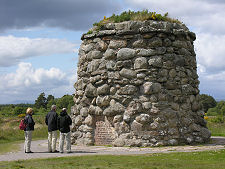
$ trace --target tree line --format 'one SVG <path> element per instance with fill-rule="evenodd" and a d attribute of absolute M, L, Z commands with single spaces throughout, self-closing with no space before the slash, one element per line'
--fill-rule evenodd
<path fill-rule="evenodd" d="M 60 98 L 56 98 L 52 95 L 49 95 L 46 97 L 44 92 L 42 92 L 37 98 L 34 102 L 34 104 L 10 104 L 0 105 L 0 115 L 7 116 L 16 116 L 27 113 L 26 112 L 26 109 L 29 107 L 33 108 L 34 112 L 34 114 L 38 115 L 39 114 L 45 114 L 49 111 L 50 111 L 52 105 L 55 104 L 57 107 L 59 112 L 62 108 L 67 108 L 69 114 L 72 106 L 74 105 L 73 96 L 74 95 L 65 95 Z"/>
<path fill-rule="evenodd" d="M 27 108 L 29 107 L 33 108 L 35 114 L 44 114 L 50 111 L 52 105 L 55 104 L 57 107 L 59 112 L 62 108 L 67 108 L 69 114 L 71 109 L 71 106 L 74 106 L 73 95 L 65 95 L 60 98 L 56 98 L 52 95 L 49 95 L 46 97 L 44 92 L 42 92 L 37 98 L 34 103 L 35 104 L 14 104 L 0 105 L 0 115 L 9 116 L 16 116 L 25 113 Z M 215 116 L 220 115 L 224 116 L 225 114 L 225 101 L 221 101 L 217 102 L 212 96 L 205 94 L 201 94 L 200 97 L 204 112 L 205 112 L 210 116 Z"/>

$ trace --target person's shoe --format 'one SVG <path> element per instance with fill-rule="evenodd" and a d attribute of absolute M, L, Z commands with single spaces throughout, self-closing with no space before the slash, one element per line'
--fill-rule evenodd
<path fill-rule="evenodd" d="M 71 151 L 67 151 L 67 154 L 72 153 Z"/>
<path fill-rule="evenodd" d="M 59 152 L 62 154 L 64 152 Z"/>
<path fill-rule="evenodd" d="M 52 153 L 58 153 L 60 151 L 56 150 Z"/>

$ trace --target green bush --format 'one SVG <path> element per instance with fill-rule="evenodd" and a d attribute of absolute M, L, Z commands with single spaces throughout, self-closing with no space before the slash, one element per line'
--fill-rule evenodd
<path fill-rule="evenodd" d="M 218 115 L 217 110 L 215 107 L 213 108 L 209 108 L 207 112 L 207 115 L 210 116 L 217 116 Z"/>
<path fill-rule="evenodd" d="M 224 123 L 225 119 L 224 116 L 220 115 L 217 115 L 215 118 L 211 118 L 210 121 L 216 123 Z"/>
<path fill-rule="evenodd" d="M 201 94 L 200 96 L 200 100 L 202 104 L 203 108 L 204 111 L 207 112 L 209 108 L 214 108 L 217 104 L 216 100 L 211 96 L 206 94 Z"/>

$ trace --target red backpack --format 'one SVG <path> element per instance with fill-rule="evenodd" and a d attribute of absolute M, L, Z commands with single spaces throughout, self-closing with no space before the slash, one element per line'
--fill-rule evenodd
<path fill-rule="evenodd" d="M 27 126 L 24 122 L 25 119 L 22 119 L 20 122 L 19 126 L 20 130 L 24 130 Z"/>

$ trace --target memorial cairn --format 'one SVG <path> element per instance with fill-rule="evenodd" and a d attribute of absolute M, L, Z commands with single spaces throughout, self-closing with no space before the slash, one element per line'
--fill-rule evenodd
<path fill-rule="evenodd" d="M 125 146 L 159 146 L 202 143 L 208 142 L 211 135 L 206 126 L 203 109 L 200 103 L 199 89 L 198 88 L 199 82 L 197 72 L 196 55 L 194 49 L 193 42 L 196 38 L 195 34 L 189 31 L 187 27 L 183 24 L 169 21 L 159 21 L 152 19 L 153 20 L 139 21 L 126 21 L 118 23 L 107 23 L 103 24 L 99 27 L 94 26 L 87 34 L 83 34 L 82 38 L 82 43 L 79 50 L 79 59 L 77 73 L 77 80 L 74 86 L 76 90 L 74 98 L 75 105 L 71 108 L 71 116 L 73 120 L 72 129 L 72 142 L 79 145 L 102 145 Z"/>

